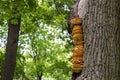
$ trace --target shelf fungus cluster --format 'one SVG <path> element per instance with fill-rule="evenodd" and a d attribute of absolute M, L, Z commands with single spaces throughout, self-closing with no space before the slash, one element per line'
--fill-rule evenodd
<path fill-rule="evenodd" d="M 70 22 L 73 26 L 72 32 L 72 36 L 74 43 L 75 46 L 74 47 L 72 58 L 72 71 L 76 73 L 78 73 L 82 71 L 83 67 L 83 62 L 84 64 L 83 60 L 84 46 L 83 45 L 84 43 L 83 38 L 84 40 L 83 36 L 84 38 L 83 33 L 82 22 L 82 18 L 77 18 L 79 17 L 75 18 L 74 18 L 70 20 Z"/>

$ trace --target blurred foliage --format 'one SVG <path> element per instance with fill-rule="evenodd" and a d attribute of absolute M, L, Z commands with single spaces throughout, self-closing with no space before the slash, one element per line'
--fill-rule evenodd
<path fill-rule="evenodd" d="M 66 24 L 67 15 L 73 2 L 73 0 L 19 0 L 15 2 L 14 0 L 1 0 L 0 3 L 0 74 L 1 76 L 1 72 L 4 58 L 5 50 L 5 46 L 7 39 L 7 20 L 12 17 L 13 17 L 12 13 L 14 13 L 13 8 L 14 5 L 18 7 L 17 12 L 15 16 L 21 15 L 22 19 L 21 25 L 21 29 L 19 39 L 19 46 L 17 55 L 16 68 L 14 78 L 14 80 L 70 80 L 71 76 L 71 72 L 70 67 L 71 63 L 70 63 L 72 47 L 72 42 L 70 38 L 70 36 L 66 30 Z M 17 22 L 15 19 L 13 22 L 15 25 Z"/>

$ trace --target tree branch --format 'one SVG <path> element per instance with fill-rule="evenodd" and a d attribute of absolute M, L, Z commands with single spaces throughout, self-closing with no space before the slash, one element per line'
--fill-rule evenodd
<path fill-rule="evenodd" d="M 53 0 L 53 1 L 55 5 L 55 7 L 58 13 L 61 14 L 62 14 L 57 5 L 57 4 L 56 0 Z"/>

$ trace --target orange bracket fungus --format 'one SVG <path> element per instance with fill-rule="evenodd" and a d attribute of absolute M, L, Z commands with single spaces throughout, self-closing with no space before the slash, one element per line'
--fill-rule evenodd
<path fill-rule="evenodd" d="M 83 36 L 84 38 L 83 34 L 82 21 L 83 21 L 82 18 L 77 18 L 79 17 L 75 18 L 74 18 L 70 20 L 70 22 L 73 26 L 72 32 L 72 36 L 74 43 L 75 46 L 74 46 L 72 58 L 72 67 L 71 67 L 73 72 L 78 73 L 82 71 L 83 67 L 83 62 L 84 64 L 83 59 L 84 48 L 83 43 L 84 45 Z"/>

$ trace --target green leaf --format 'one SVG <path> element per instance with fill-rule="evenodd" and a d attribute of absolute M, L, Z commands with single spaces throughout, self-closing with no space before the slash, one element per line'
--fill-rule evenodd
<path fill-rule="evenodd" d="M 18 24 L 18 19 L 13 19 L 12 18 L 11 23 L 15 25 Z"/>

